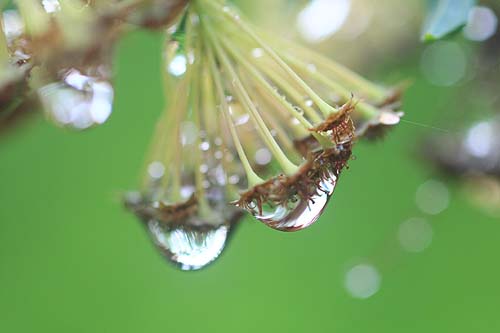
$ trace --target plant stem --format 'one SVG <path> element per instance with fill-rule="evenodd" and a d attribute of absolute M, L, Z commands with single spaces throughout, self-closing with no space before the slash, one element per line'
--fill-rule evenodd
<path fill-rule="evenodd" d="M 305 130 L 310 130 L 313 126 L 308 120 L 304 118 L 303 114 L 300 112 L 277 91 L 269 84 L 266 80 L 235 48 L 231 48 L 227 41 L 222 38 L 223 44 L 225 47 L 233 56 L 246 70 L 254 79 L 257 83 L 267 91 L 267 93 L 274 97 L 275 100 L 279 101 L 282 106 L 301 123 Z M 316 139 L 322 144 L 326 145 L 325 149 L 326 148 L 331 146 L 331 144 L 328 140 L 317 133 L 313 133 Z"/>
<path fill-rule="evenodd" d="M 23 19 L 24 24 L 28 35 L 33 36 L 40 36 L 46 33 L 50 26 L 50 16 L 46 13 L 39 0 L 15 0 L 16 3 Z"/>
<path fill-rule="evenodd" d="M 237 74 L 224 50 L 216 38 L 214 33 L 208 23 L 204 19 L 203 21 L 204 27 L 218 56 L 223 66 L 232 80 L 233 86 L 238 97 L 246 108 L 255 125 L 258 132 L 280 165 L 284 173 L 288 175 L 293 175 L 298 169 L 298 167 L 290 161 L 278 145 L 264 122 L 242 83 Z"/>
<path fill-rule="evenodd" d="M 347 85 L 353 90 L 360 93 L 375 103 L 381 103 L 388 97 L 388 90 L 366 79 L 357 73 L 338 63 L 324 56 L 295 43 L 282 39 L 277 39 L 259 28 L 259 32 L 263 35 L 265 39 L 269 41 L 271 40 L 277 44 L 279 52 L 283 57 L 286 51 L 291 52 L 297 57 L 308 60 L 312 63 L 318 66 L 326 69 L 337 79 L 342 83 Z"/>
<path fill-rule="evenodd" d="M 216 63 L 215 64 L 214 53 L 210 45 L 207 45 L 207 51 L 209 63 L 218 95 L 222 110 L 223 117 L 228 126 L 235 146 L 239 157 L 241 161 L 246 174 L 249 189 L 265 181 L 257 175 L 251 166 L 240 141 L 234 124 L 230 117 L 229 108 L 226 101 L 226 97 L 220 76 L 219 75 Z"/>
<path fill-rule="evenodd" d="M 8 65 L 10 54 L 8 47 L 7 41 L 3 28 L 3 18 L 0 11 L 0 66 Z"/>
<path fill-rule="evenodd" d="M 314 102 L 325 116 L 328 116 L 332 113 L 338 112 L 338 110 L 327 103 L 318 95 L 314 91 L 309 85 L 303 81 L 301 77 L 296 74 L 270 46 L 265 43 L 253 30 L 252 28 L 237 16 L 235 16 L 229 9 L 229 7 L 224 7 L 222 8 L 211 0 L 199 0 L 213 8 L 214 15 L 220 15 L 221 10 L 224 16 L 230 19 L 230 21 L 251 37 L 289 76 L 296 82 L 297 82 L 306 93 Z"/>

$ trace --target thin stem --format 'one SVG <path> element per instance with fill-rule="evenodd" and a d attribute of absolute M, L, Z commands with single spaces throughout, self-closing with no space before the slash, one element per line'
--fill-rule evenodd
<path fill-rule="evenodd" d="M 23 19 L 24 25 L 28 35 L 33 36 L 39 36 L 43 34 L 48 31 L 50 24 L 50 16 L 46 13 L 41 4 L 40 0 L 17 0 L 15 1 Z"/>
<path fill-rule="evenodd" d="M 300 60 L 290 55 L 286 55 L 285 58 L 294 66 L 304 73 L 311 76 L 315 80 L 323 84 L 331 89 L 335 92 L 339 94 L 343 99 L 347 101 L 352 98 L 351 92 L 338 83 L 331 80 L 328 77 L 317 71 L 312 72 L 308 69 L 308 65 Z M 379 112 L 376 107 L 364 102 L 358 102 L 356 107 L 364 116 L 368 117 L 372 117 L 378 114 Z"/>
<path fill-rule="evenodd" d="M 288 66 L 279 55 L 256 34 L 240 17 L 235 15 L 230 11 L 228 7 L 222 7 L 222 13 L 232 22 L 239 27 L 246 33 L 270 56 L 293 80 L 297 82 L 325 116 L 329 116 L 331 113 L 335 113 L 339 111 L 327 103 L 318 95 L 314 91 L 307 83 Z M 220 6 L 219 6 L 210 0 L 200 0 L 207 4 L 209 4 L 216 13 L 219 14 L 221 10 Z"/>
<path fill-rule="evenodd" d="M 264 36 L 265 39 L 269 41 L 271 40 L 279 46 L 278 53 L 284 57 L 285 51 L 293 52 L 293 54 L 303 59 L 307 59 L 316 65 L 324 68 L 330 71 L 333 76 L 350 87 L 352 89 L 360 93 L 369 99 L 376 103 L 381 103 L 388 97 L 388 91 L 384 88 L 368 80 L 359 74 L 336 62 L 320 54 L 287 40 L 281 39 L 277 39 L 259 28 L 259 33 Z"/>
<path fill-rule="evenodd" d="M 225 47 L 233 56 L 245 69 L 254 79 L 259 85 L 265 89 L 268 94 L 272 96 L 276 100 L 292 115 L 301 123 L 305 130 L 310 130 L 313 126 L 308 120 L 304 118 L 303 114 L 299 111 L 290 103 L 277 91 L 271 86 L 268 82 L 241 54 L 241 53 L 234 48 L 231 48 L 228 42 L 224 39 L 222 39 L 223 43 Z M 331 144 L 328 140 L 317 133 L 312 133 L 315 137 L 321 144 L 326 145 L 325 148 L 331 146 Z"/>
<path fill-rule="evenodd" d="M 291 175 L 297 172 L 298 167 L 289 160 L 276 142 L 260 115 L 233 67 L 227 55 L 212 31 L 210 26 L 205 21 L 204 22 L 208 35 L 221 62 L 228 74 L 232 79 L 233 86 L 237 95 L 242 102 L 256 126 L 256 128 L 262 138 L 282 168 L 283 172 L 288 175 Z"/>
<path fill-rule="evenodd" d="M 5 34 L 3 30 L 3 18 L 0 11 L 0 66 L 3 66 L 7 64 L 9 60 L 10 54 Z"/>
<path fill-rule="evenodd" d="M 228 126 L 239 157 L 245 171 L 249 187 L 253 187 L 265 181 L 257 175 L 253 169 L 246 155 L 237 133 L 236 128 L 232 120 L 231 120 L 224 90 L 214 57 L 214 53 L 210 45 L 207 45 L 207 53 L 212 76 L 215 84 L 222 110 L 223 117 Z"/>

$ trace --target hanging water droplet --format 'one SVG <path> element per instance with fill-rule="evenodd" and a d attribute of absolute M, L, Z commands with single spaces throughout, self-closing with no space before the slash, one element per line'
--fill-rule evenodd
<path fill-rule="evenodd" d="M 262 214 L 255 215 L 256 218 L 270 227 L 277 230 L 289 232 L 302 230 L 310 226 L 317 221 L 326 207 L 335 189 L 337 181 L 337 177 L 332 174 L 331 176 L 322 180 L 317 189 L 317 193 L 308 199 L 303 199 L 294 197 L 290 199 L 286 205 L 279 205 L 275 207 L 263 207 Z"/>
<path fill-rule="evenodd" d="M 225 247 L 229 232 L 229 228 L 227 225 L 213 226 L 204 226 L 189 228 L 181 226 L 175 227 L 171 227 L 161 224 L 155 220 L 148 221 L 148 227 L 153 240 L 165 256 L 183 270 L 197 270 L 202 268 L 217 258 Z"/>
<path fill-rule="evenodd" d="M 152 239 L 162 254 L 171 262 L 183 270 L 198 270 L 212 262 L 220 255 L 224 248 L 233 227 L 242 215 L 232 207 L 202 208 L 197 199 L 193 196 L 184 203 L 169 205 L 159 201 L 149 202 L 143 197 L 138 199 L 136 194 L 126 197 L 126 205 L 131 210 L 143 221 Z"/>
<path fill-rule="evenodd" d="M 323 212 L 335 190 L 340 173 L 346 165 L 351 156 L 351 144 L 347 144 L 329 149 L 310 152 L 306 162 L 292 176 L 280 175 L 260 184 L 254 186 L 245 192 L 241 193 L 239 200 L 234 204 L 246 210 L 261 222 L 274 229 L 282 231 L 291 232 L 304 229 L 316 222 Z"/>
<path fill-rule="evenodd" d="M 85 129 L 95 125 L 104 123 L 111 114 L 114 95 L 114 91 L 112 85 L 99 72 L 102 70 L 99 68 L 94 75 L 83 73 L 76 69 L 67 70 L 59 82 L 50 83 L 38 89 L 38 95 L 42 103 L 47 114 L 54 120 L 61 125 L 68 126 L 78 129 Z"/>

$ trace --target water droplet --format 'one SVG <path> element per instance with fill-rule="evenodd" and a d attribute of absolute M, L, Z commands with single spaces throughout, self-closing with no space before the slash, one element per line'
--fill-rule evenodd
<path fill-rule="evenodd" d="M 204 143 L 203 141 L 200 145 L 200 149 L 203 151 L 208 151 L 210 148 L 210 143 L 206 141 Z"/>
<path fill-rule="evenodd" d="M 42 4 L 44 8 L 44 10 L 48 13 L 53 13 L 59 11 L 60 11 L 61 7 L 59 1 L 57 0 L 42 0 Z"/>
<path fill-rule="evenodd" d="M 305 100 L 305 105 L 309 107 L 312 107 L 314 104 L 314 102 L 310 99 L 309 98 Z"/>
<path fill-rule="evenodd" d="M 187 60 L 186 56 L 182 54 L 177 54 L 168 65 L 167 69 L 170 74 L 174 76 L 179 77 L 185 74 L 187 70 Z"/>
<path fill-rule="evenodd" d="M 149 202 L 143 197 L 138 200 L 137 195 L 133 194 L 132 200 L 127 196 L 125 205 L 143 221 L 153 241 L 164 257 L 183 270 L 197 270 L 202 268 L 217 259 L 225 247 L 233 226 L 237 223 L 242 214 L 232 207 L 202 208 L 194 196 L 182 203 L 170 205 L 159 201 Z M 219 200 L 218 205 L 222 204 Z"/>
<path fill-rule="evenodd" d="M 181 226 L 173 227 L 161 224 L 155 220 L 148 221 L 148 228 L 154 241 L 164 255 L 172 262 L 177 265 L 183 270 L 197 270 L 203 268 L 217 258 L 221 253 L 225 246 L 229 232 L 229 227 L 225 225 L 214 226 L 206 225 L 190 227 Z"/>
<path fill-rule="evenodd" d="M 23 20 L 18 11 L 14 10 L 7 10 L 0 14 L 3 16 L 2 28 L 4 33 L 6 37 L 9 42 L 19 37 L 23 34 L 25 29 Z"/>
<path fill-rule="evenodd" d="M 114 95 L 114 91 L 112 85 L 100 75 L 87 75 L 75 69 L 69 69 L 62 77 L 61 81 L 48 84 L 38 89 L 38 95 L 48 115 L 58 123 L 64 126 L 69 126 L 78 129 L 85 129 L 95 125 L 104 123 L 111 114 Z"/>
<path fill-rule="evenodd" d="M 318 187 L 317 193 L 309 198 L 308 200 L 294 197 L 290 199 L 286 205 L 279 205 L 275 207 L 263 207 L 262 214 L 255 214 L 256 218 L 270 227 L 277 230 L 289 232 L 302 230 L 310 226 L 317 221 L 326 207 L 335 189 L 337 181 L 337 177 L 333 175 L 321 181 Z"/>
<path fill-rule="evenodd" d="M 308 64 L 307 66 L 307 70 L 311 73 L 315 73 L 317 72 L 317 68 L 316 65 L 311 63 L 312 64 Z"/>
<path fill-rule="evenodd" d="M 157 161 L 152 163 L 148 166 L 148 172 L 151 178 L 156 179 L 161 179 L 163 176 L 165 172 L 165 166 L 160 162 Z"/>
<path fill-rule="evenodd" d="M 272 155 L 270 151 L 266 148 L 260 148 L 255 154 L 255 159 L 256 163 L 263 166 L 268 164 L 270 163 L 272 159 Z"/>
<path fill-rule="evenodd" d="M 202 174 L 206 174 L 207 173 L 209 169 L 208 165 L 204 164 L 203 164 L 201 165 L 200 165 L 199 169 Z"/>
<path fill-rule="evenodd" d="M 253 49 L 252 49 L 251 53 L 252 57 L 256 58 L 260 58 L 264 56 L 264 52 L 262 48 L 255 48 Z"/>

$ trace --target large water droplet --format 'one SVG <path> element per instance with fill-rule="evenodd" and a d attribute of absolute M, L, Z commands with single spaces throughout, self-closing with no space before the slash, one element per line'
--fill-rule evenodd
<path fill-rule="evenodd" d="M 335 189 L 337 181 L 337 177 L 332 174 L 331 176 L 322 180 L 319 185 L 316 193 L 308 199 L 295 198 L 291 198 L 286 205 L 279 205 L 273 208 L 267 207 L 263 207 L 262 213 L 254 216 L 259 220 L 274 229 L 282 231 L 290 232 L 302 230 L 310 226 L 317 221 L 326 207 Z"/>
<path fill-rule="evenodd" d="M 162 224 L 155 220 L 148 221 L 148 228 L 154 241 L 161 251 L 169 260 L 177 265 L 183 270 L 197 270 L 202 268 L 217 258 L 224 249 L 230 230 L 228 225 L 222 225 L 216 226 L 204 225 L 197 227 L 189 227 L 182 226 L 172 227 Z"/>
<path fill-rule="evenodd" d="M 38 89 L 38 95 L 48 115 L 60 125 L 72 127 L 78 129 L 85 129 L 95 125 L 104 123 L 111 114 L 114 95 L 114 91 L 112 86 L 107 79 L 104 79 L 97 69 L 96 74 L 89 74 L 83 73 L 76 69 L 70 69 L 63 74 L 61 81 L 50 83 Z"/>
<path fill-rule="evenodd" d="M 153 241 L 162 254 L 172 263 L 183 270 L 199 270 L 217 259 L 224 249 L 233 228 L 242 214 L 231 207 L 214 210 L 210 210 L 201 213 L 196 200 L 193 196 L 187 202 L 175 205 L 168 205 L 161 202 L 146 202 L 142 196 L 128 195 L 126 204 L 144 223 Z"/>

